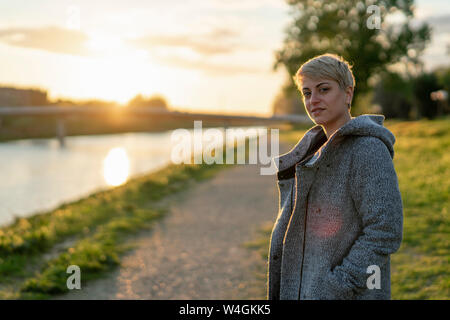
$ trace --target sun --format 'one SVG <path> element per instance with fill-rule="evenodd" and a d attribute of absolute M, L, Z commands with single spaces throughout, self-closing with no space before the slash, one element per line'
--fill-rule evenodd
<path fill-rule="evenodd" d="M 150 70 L 154 67 L 148 56 L 148 52 L 132 47 L 119 36 L 101 32 L 90 32 L 87 47 L 91 53 L 90 61 L 91 67 L 85 81 L 89 82 L 89 88 L 85 91 L 94 92 L 95 96 L 101 99 L 108 100 L 112 100 L 124 104 L 137 94 L 142 93 L 143 89 L 149 90 L 152 88 L 152 84 L 157 83 L 157 73 Z"/>

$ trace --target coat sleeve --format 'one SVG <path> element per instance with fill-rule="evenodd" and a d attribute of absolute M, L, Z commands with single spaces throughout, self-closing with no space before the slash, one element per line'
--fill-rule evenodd
<path fill-rule="evenodd" d="M 363 137 L 358 143 L 358 147 L 353 154 L 350 188 L 351 196 L 362 223 L 362 231 L 352 246 L 348 254 L 343 260 L 341 264 L 337 266 L 328 274 L 330 285 L 345 291 L 356 292 L 360 289 L 366 288 L 366 283 L 369 276 L 366 269 L 371 265 L 376 265 L 381 268 L 389 259 L 389 255 L 398 250 L 402 240 L 403 218 L 403 209 L 401 196 L 398 184 L 398 179 L 394 167 L 391 155 L 387 147 L 380 139 L 373 137 Z"/>

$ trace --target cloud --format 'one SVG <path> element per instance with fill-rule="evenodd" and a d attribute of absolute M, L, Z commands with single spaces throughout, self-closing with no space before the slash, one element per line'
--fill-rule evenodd
<path fill-rule="evenodd" d="M 253 10 L 262 8 L 271 9 L 285 9 L 289 6 L 282 0 L 244 0 L 246 1 L 240 0 L 211 0 L 207 2 L 213 7 L 217 9 L 228 10 Z"/>
<path fill-rule="evenodd" d="M 14 46 L 30 48 L 43 50 L 51 52 L 76 55 L 89 55 L 89 51 L 85 46 L 89 38 L 87 35 L 80 31 L 49 26 L 51 27 L 33 28 L 10 28 L 0 29 L 0 41 L 8 44 Z"/>
<path fill-rule="evenodd" d="M 433 27 L 434 32 L 439 33 L 446 33 L 450 32 L 450 14 L 446 14 L 448 15 L 436 15 L 427 17 L 425 20 L 428 23 Z"/>
<path fill-rule="evenodd" d="M 224 28 L 217 28 L 207 33 L 201 34 L 186 34 L 164 35 L 147 35 L 129 42 L 140 49 L 151 50 L 157 47 L 170 47 L 187 48 L 201 55 L 208 56 L 220 54 L 229 54 L 240 48 L 249 48 L 249 46 L 240 44 L 236 41 L 239 37 L 239 33 L 233 30 Z"/>
<path fill-rule="evenodd" d="M 186 69 L 190 69 L 199 70 L 209 75 L 227 75 L 227 76 L 239 74 L 252 73 L 262 73 L 270 71 L 270 68 L 255 67 L 246 65 L 238 65 L 224 62 L 220 63 L 214 62 L 209 62 L 205 60 L 196 60 L 188 59 L 178 56 L 172 55 L 174 56 L 154 56 L 153 58 L 159 62 L 171 66 L 178 67 Z"/>
<path fill-rule="evenodd" d="M 268 71 L 260 67 L 255 67 L 243 64 L 237 65 L 227 61 L 235 61 L 236 55 L 239 51 L 261 49 L 240 40 L 241 33 L 229 28 L 217 27 L 206 33 L 147 35 L 137 39 L 129 40 L 129 43 L 139 49 L 147 51 L 151 55 L 153 60 L 166 65 L 181 68 L 199 70 L 210 75 L 232 75 L 246 73 L 258 73 Z M 214 58 L 221 54 L 220 62 L 217 60 L 212 62 L 211 58 Z"/>
<path fill-rule="evenodd" d="M 264 68 L 251 66 L 244 63 L 236 65 L 235 55 L 239 50 L 246 49 L 254 50 L 259 49 L 246 43 L 239 43 L 240 33 L 230 28 L 217 27 L 206 33 L 158 35 L 148 35 L 135 39 L 123 39 L 127 44 L 132 46 L 136 49 L 143 50 L 149 53 L 154 61 L 173 67 L 198 70 L 210 75 L 232 75 L 246 73 L 254 73 L 267 72 Z M 54 27 L 30 28 L 8 28 L 0 29 L 0 41 L 13 46 L 37 49 L 55 53 L 85 56 L 96 56 L 96 52 L 89 45 L 91 38 L 86 34 L 80 31 Z M 212 62 L 209 58 L 213 58 L 222 54 L 221 60 Z M 187 48 L 192 52 L 186 52 Z"/>

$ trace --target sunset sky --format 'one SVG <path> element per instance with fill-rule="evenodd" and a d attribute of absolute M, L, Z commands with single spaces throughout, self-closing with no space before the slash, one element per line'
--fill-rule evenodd
<path fill-rule="evenodd" d="M 270 115 L 272 102 L 286 78 L 284 70 L 272 71 L 275 50 L 281 48 L 284 35 L 283 29 L 289 21 L 288 7 L 283 0 L 129 0 L 125 1 L 87 0 L 17 0 L 13 1 L 0 1 L 0 85 L 11 85 L 23 87 L 40 87 L 48 90 L 51 99 L 62 98 L 81 99 L 96 98 L 124 103 L 139 93 L 147 95 L 162 94 L 174 109 L 207 112 L 225 112 Z M 424 57 L 426 68 L 430 69 L 438 65 L 449 64 L 450 36 L 450 6 L 447 0 L 416 0 L 417 7 L 416 16 L 419 21 L 427 21 L 434 27 L 433 40 Z"/>

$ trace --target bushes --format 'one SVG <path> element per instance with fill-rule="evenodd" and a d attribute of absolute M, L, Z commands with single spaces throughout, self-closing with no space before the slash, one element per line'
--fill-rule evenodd
<path fill-rule="evenodd" d="M 374 102 L 380 105 L 383 113 L 387 118 L 414 119 L 426 118 L 430 119 L 450 113 L 449 109 L 445 107 L 449 101 L 433 101 L 431 98 L 431 93 L 442 89 L 446 89 L 450 87 L 450 77 L 446 74 L 450 72 L 448 67 L 446 72 L 441 70 L 428 73 L 422 73 L 414 77 L 409 77 L 403 76 L 397 73 L 388 72 L 383 75 L 374 90 Z M 439 109 L 439 103 L 443 104 Z"/>

